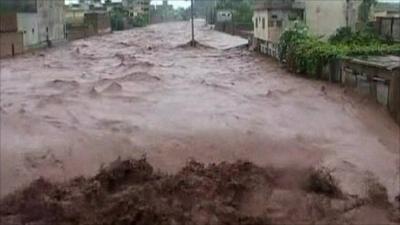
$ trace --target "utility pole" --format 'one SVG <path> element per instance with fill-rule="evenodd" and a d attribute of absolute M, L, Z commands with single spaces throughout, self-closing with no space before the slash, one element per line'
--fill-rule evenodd
<path fill-rule="evenodd" d="M 195 0 L 191 0 L 191 29 L 192 33 L 191 46 L 195 47 L 194 46 L 196 45 L 194 35 L 194 17 L 193 13 L 194 15 L 193 2 Z"/>

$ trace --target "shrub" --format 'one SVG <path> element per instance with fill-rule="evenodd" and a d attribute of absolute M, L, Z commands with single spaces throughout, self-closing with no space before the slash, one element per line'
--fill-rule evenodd
<path fill-rule="evenodd" d="M 124 28 L 124 19 L 123 15 L 118 13 L 115 13 L 111 15 L 111 24 L 112 30 L 123 30 Z"/>
<path fill-rule="evenodd" d="M 319 78 L 321 74 L 323 67 L 333 60 L 346 56 L 382 55 L 389 54 L 400 55 L 400 44 L 395 44 L 391 45 L 383 43 L 376 38 L 371 32 L 364 31 L 356 33 L 352 33 L 348 28 L 338 30 L 337 34 L 330 39 L 330 42 L 325 42 L 316 37 L 309 34 L 308 29 L 305 25 L 298 22 L 295 22 L 292 26 L 285 30 L 280 39 L 279 44 L 279 55 L 281 61 L 287 63 L 289 70 L 299 73 L 306 74 L 315 78 Z"/>
<path fill-rule="evenodd" d="M 130 25 L 132 25 L 134 27 L 143 27 L 147 25 L 148 23 L 148 15 L 146 14 L 141 14 L 143 15 L 139 15 L 129 20 Z"/>

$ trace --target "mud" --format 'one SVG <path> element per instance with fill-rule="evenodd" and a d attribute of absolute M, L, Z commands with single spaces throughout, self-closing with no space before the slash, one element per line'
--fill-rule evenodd
<path fill-rule="evenodd" d="M 380 224 L 394 224 L 400 221 L 396 216 L 394 209 L 387 205 L 378 206 L 374 203 L 387 199 L 374 198 L 370 199 L 359 199 L 349 196 L 334 198 L 328 197 L 330 193 L 303 191 L 301 184 L 313 182 L 316 176 L 303 171 L 304 178 L 297 180 L 289 189 L 280 183 L 280 178 L 288 176 L 287 171 L 281 171 L 270 168 L 261 168 L 249 162 L 239 161 L 235 163 L 225 163 L 205 165 L 194 161 L 188 161 L 185 167 L 173 176 L 154 171 L 146 159 L 132 160 L 116 160 L 111 165 L 101 169 L 98 174 L 90 178 L 79 177 L 64 183 L 51 183 L 44 179 L 38 179 L 27 187 L 3 199 L 0 203 L 0 219 L 3 225 L 36 224 L 46 225 L 57 224 L 91 225 L 98 224 L 106 225 L 145 224 L 191 224 L 195 225 L 208 224 L 236 224 L 245 225 L 289 224 L 360 224 L 359 218 L 378 216 Z M 364 213 L 365 208 L 369 214 Z"/>
<path fill-rule="evenodd" d="M 247 160 L 259 166 L 269 166 L 294 170 L 321 166 L 329 168 L 343 193 L 364 198 L 368 197 L 368 182 L 374 180 L 386 189 L 389 201 L 393 203 L 400 192 L 399 161 L 399 129 L 383 107 L 337 85 L 302 78 L 289 73 L 272 59 L 263 57 L 236 46 L 242 45 L 246 40 L 210 30 L 200 21 L 196 21 L 196 37 L 201 46 L 194 48 L 185 45 L 190 39 L 190 23 L 168 23 L 75 41 L 62 46 L 0 61 L 1 78 L 1 125 L 0 191 L 3 196 L 40 177 L 53 181 L 63 182 L 78 175 L 94 175 L 102 164 L 108 164 L 117 157 L 139 157 L 145 154 L 150 164 L 157 170 L 169 173 L 177 173 L 190 157 L 202 163 L 234 162 L 238 160 Z"/>

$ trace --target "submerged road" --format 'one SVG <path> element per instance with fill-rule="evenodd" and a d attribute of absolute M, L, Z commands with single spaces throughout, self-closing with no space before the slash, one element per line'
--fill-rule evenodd
<path fill-rule="evenodd" d="M 263 166 L 274 166 L 284 168 L 301 168 L 313 166 L 325 166 L 331 168 L 344 191 L 365 196 L 365 186 L 372 178 L 386 187 L 391 201 L 400 192 L 399 181 L 399 128 L 383 108 L 336 85 L 298 77 L 287 72 L 274 60 L 240 49 L 230 49 L 247 41 L 242 39 L 210 30 L 200 22 L 196 22 L 196 33 L 201 46 L 192 48 L 185 45 L 190 39 L 190 22 L 179 22 L 162 24 L 76 41 L 60 47 L 28 54 L 12 59 L 1 59 L 1 196 L 36 178 L 42 176 L 61 181 L 78 175 L 94 174 L 101 165 L 119 157 L 140 157 L 145 155 L 152 164 L 163 171 L 174 172 L 192 158 L 205 162 L 249 160 Z"/>

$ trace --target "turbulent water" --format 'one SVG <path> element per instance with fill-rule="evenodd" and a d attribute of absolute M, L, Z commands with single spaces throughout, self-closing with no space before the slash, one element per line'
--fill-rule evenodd
<path fill-rule="evenodd" d="M 238 159 L 248 160 L 262 166 L 268 165 L 285 168 L 306 168 L 312 166 L 323 166 L 331 168 L 343 191 L 361 196 L 366 195 L 364 187 L 369 180 L 374 179 L 386 187 L 391 201 L 400 193 L 399 162 L 399 128 L 382 107 L 343 88 L 323 82 L 301 78 L 289 73 L 273 60 L 234 46 L 246 43 L 244 39 L 216 32 L 197 20 L 196 27 L 197 40 L 201 45 L 193 49 L 185 44 L 190 40 L 190 26 L 188 22 L 167 23 L 76 41 L 56 48 L 26 54 L 13 59 L 1 59 L 1 192 L 2 196 L 40 176 L 59 181 L 65 180 L 74 176 L 94 174 L 102 164 L 107 163 L 119 157 L 136 157 L 145 155 L 151 164 L 162 171 L 176 172 L 191 158 L 204 162 L 234 161 Z"/>

